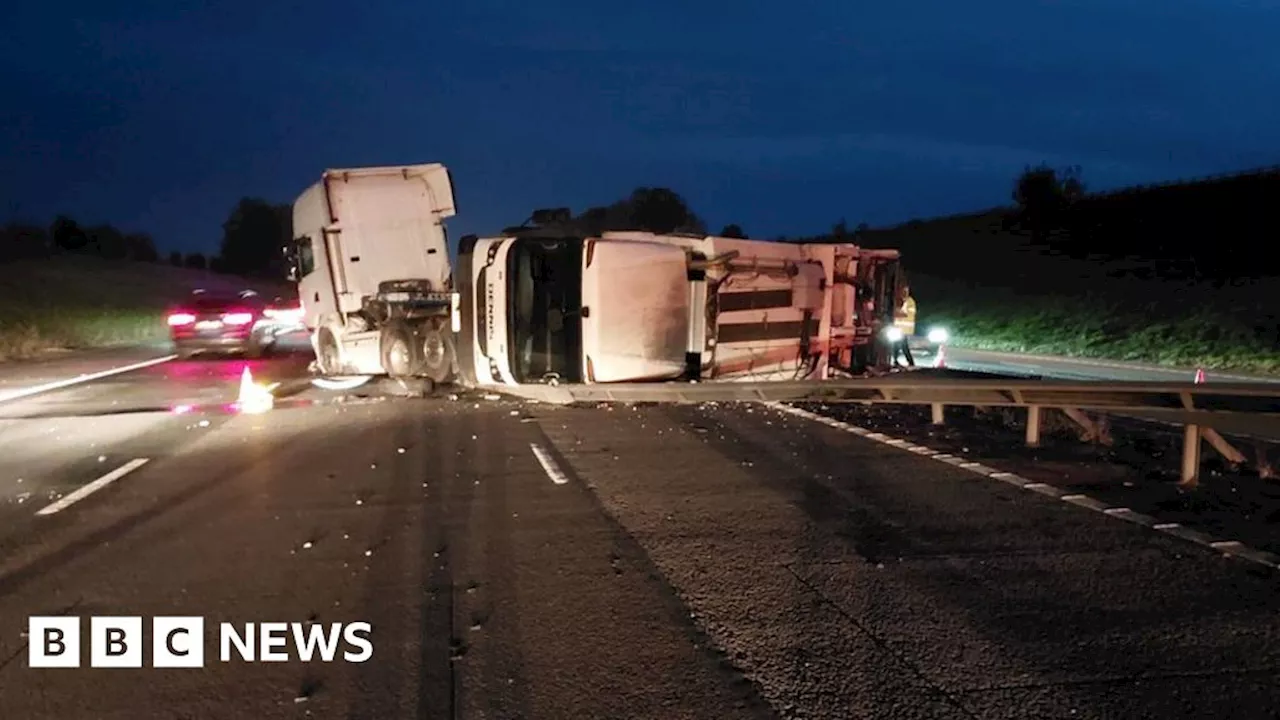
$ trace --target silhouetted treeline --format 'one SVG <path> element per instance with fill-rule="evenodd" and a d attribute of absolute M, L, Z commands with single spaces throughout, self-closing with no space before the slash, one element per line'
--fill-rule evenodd
<path fill-rule="evenodd" d="M 144 233 L 122 231 L 110 225 L 82 226 L 70 217 L 58 216 L 48 227 L 24 223 L 11 223 L 0 227 L 0 262 L 46 258 L 62 254 L 88 255 L 116 260 L 132 260 L 146 262 L 159 261 L 159 254 L 151 237 Z"/>
<path fill-rule="evenodd" d="M 284 278 L 283 250 L 292 237 L 292 213 L 289 205 L 276 205 L 257 198 L 243 198 L 232 208 L 224 225 L 219 255 L 211 256 L 197 252 L 185 254 L 174 250 L 162 258 L 152 238 L 144 232 L 125 232 L 106 224 L 85 227 L 69 216 L 60 215 L 47 227 L 26 223 L 11 223 L 0 227 L 0 262 L 40 259 L 69 254 L 94 256 L 114 260 L 130 260 L 144 262 L 165 262 L 173 266 L 249 276 Z"/>
<path fill-rule="evenodd" d="M 698 233 L 706 232 L 705 224 L 689 207 L 685 200 L 671 189 L 642 187 L 636 189 L 627 197 L 609 205 L 589 208 L 574 219 L 574 225 L 587 234 L 597 234 L 607 231 L 644 230 L 659 233 L 683 232 Z"/>
<path fill-rule="evenodd" d="M 930 266 L 931 271 L 955 268 L 954 262 L 978 264 L 985 251 L 1015 247 L 1014 243 L 999 247 L 992 231 L 1001 231 L 1018 240 L 1016 247 L 1045 254 L 1109 262 L 1115 274 L 1168 279 L 1223 280 L 1280 275 L 1262 250 L 1280 235 L 1280 216 L 1274 198 L 1280 195 L 1280 169 L 1269 169 L 1192 181 L 1130 188 L 1102 193 L 1088 193 L 1078 168 L 1059 170 L 1043 166 L 1026 169 L 1014 182 L 1011 208 L 906 223 L 894 228 L 855 232 L 854 237 L 869 244 L 900 247 L 910 251 L 915 266 Z"/>
<path fill-rule="evenodd" d="M 1056 224 L 1058 235 L 1045 241 L 1052 251 L 1079 258 L 1130 259 L 1150 262 L 1150 273 L 1157 276 L 1222 279 L 1279 275 L 1266 250 L 1280 235 L 1280 215 L 1276 199 L 1280 196 L 1280 170 L 1266 170 L 1194 183 L 1159 186 L 1083 196 L 1063 210 L 1061 221 Z"/>

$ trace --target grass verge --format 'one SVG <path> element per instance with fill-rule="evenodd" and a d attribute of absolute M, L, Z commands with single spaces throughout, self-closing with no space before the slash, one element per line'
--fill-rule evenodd
<path fill-rule="evenodd" d="M 249 287 L 265 294 L 277 294 L 287 290 L 283 283 L 275 284 L 156 264 L 105 260 L 89 257 L 66 256 L 48 259 L 0 264 L 0 298 L 4 298 L 0 321 L 0 361 L 35 357 L 52 350 L 92 348 L 140 344 L 166 340 L 168 332 L 162 316 L 168 307 L 180 302 L 196 288 L 235 292 Z"/>
<path fill-rule="evenodd" d="M 1079 292 L 1020 290 L 912 274 L 912 284 L 923 328 L 937 323 L 949 329 L 956 346 L 999 351 L 1113 359 L 1181 367 L 1194 367 L 1264 374 L 1280 374 L 1280 328 L 1271 306 L 1280 294 L 1280 281 L 1262 281 L 1223 287 L 1081 276 Z"/>

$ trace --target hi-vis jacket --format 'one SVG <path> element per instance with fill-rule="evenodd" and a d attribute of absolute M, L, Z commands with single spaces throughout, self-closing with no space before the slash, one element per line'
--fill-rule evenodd
<path fill-rule="evenodd" d="M 916 311 L 916 302 L 909 294 L 898 308 L 894 317 L 894 325 L 901 330 L 906 335 L 914 335 L 915 331 Z"/>

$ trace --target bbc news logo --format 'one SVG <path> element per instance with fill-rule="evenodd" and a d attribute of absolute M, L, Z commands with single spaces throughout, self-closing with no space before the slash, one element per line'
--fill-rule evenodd
<path fill-rule="evenodd" d="M 323 624 L 267 622 L 263 623 L 221 623 L 217 626 L 218 658 L 223 664 L 238 659 L 245 662 L 334 661 L 339 658 L 348 663 L 364 663 L 372 657 L 371 624 L 364 622 Z M 143 617 L 90 617 L 87 641 L 82 636 L 82 617 L 34 616 L 29 618 L 29 666 L 33 668 L 81 668 L 83 645 L 89 645 L 89 667 L 114 668 L 144 668 L 144 649 L 147 645 Z M 203 617 L 152 617 L 150 637 L 150 668 L 199 668 L 205 666 L 205 622 Z"/>

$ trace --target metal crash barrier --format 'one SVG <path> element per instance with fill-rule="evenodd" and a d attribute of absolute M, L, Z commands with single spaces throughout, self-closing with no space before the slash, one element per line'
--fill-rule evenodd
<path fill-rule="evenodd" d="M 1206 441 L 1232 463 L 1244 462 L 1244 456 L 1222 437 L 1221 432 L 1266 441 L 1280 441 L 1280 385 L 1245 383 L 1201 384 L 1161 382 L 1131 383 L 1004 379 L 972 380 L 914 375 L 908 376 L 807 382 L 634 383 L 577 385 L 530 385 L 505 387 L 501 391 L 510 396 L 556 404 L 613 402 L 693 404 L 707 402 L 878 403 L 930 405 L 934 424 L 944 423 L 946 405 L 981 407 L 1027 407 L 1026 443 L 1031 447 L 1040 444 L 1041 409 L 1058 409 L 1096 439 L 1106 434 L 1105 417 L 1091 418 L 1087 412 L 1122 412 L 1125 416 L 1185 426 L 1181 480 L 1186 487 L 1197 484 L 1202 441 Z M 1260 448 L 1259 465 L 1265 475 L 1271 471 Z"/>

